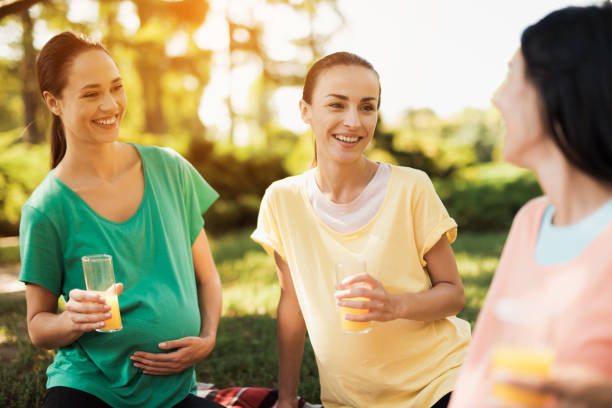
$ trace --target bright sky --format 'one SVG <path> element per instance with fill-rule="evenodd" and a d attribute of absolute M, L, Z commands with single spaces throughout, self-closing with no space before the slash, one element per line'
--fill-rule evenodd
<path fill-rule="evenodd" d="M 467 106 L 487 109 L 490 105 L 490 97 L 506 76 L 506 64 L 518 47 L 523 29 L 554 10 L 569 5 L 588 5 L 594 1 L 530 0 L 503 1 L 499 0 L 378 0 L 374 9 L 370 0 L 340 0 L 341 9 L 347 20 L 347 26 L 329 46 L 329 52 L 344 49 L 360 54 L 373 63 L 381 77 L 382 93 L 382 115 L 392 120 L 402 111 L 410 107 L 430 107 L 442 117 L 460 111 Z"/>
<path fill-rule="evenodd" d="M 385 122 L 393 124 L 409 108 L 430 107 L 443 118 L 467 107 L 486 109 L 490 107 L 490 98 L 506 76 L 507 62 L 518 47 L 522 30 L 552 11 L 568 5 L 589 5 L 594 1 L 576 0 L 516 0 L 512 1 L 490 0 L 383 0 L 374 2 L 370 0 L 338 0 L 339 9 L 347 21 L 326 46 L 327 53 L 343 50 L 354 52 L 368 59 L 378 71 L 381 77 L 382 95 L 381 113 Z M 227 74 L 220 72 L 213 76 L 209 90 L 205 94 L 200 112 L 204 122 L 223 131 L 228 126 L 227 113 L 218 96 L 226 94 Z M 275 100 L 281 125 L 298 132 L 306 131 L 307 127 L 300 120 L 297 107 L 302 90 L 298 88 L 285 88 L 278 91 Z M 246 100 L 247 87 L 239 83 L 240 78 L 233 78 L 233 88 L 243 90 L 233 92 L 233 100 Z M 304 29 L 295 21 L 287 21 L 284 25 L 300 32 Z M 247 128 L 239 128 L 237 138 L 239 142 L 246 138 Z M 336 22 L 330 17 L 321 19 L 321 24 L 333 27 Z M 275 19 L 275 26 L 282 28 L 283 19 Z M 214 8 L 209 21 L 215 21 Z"/>

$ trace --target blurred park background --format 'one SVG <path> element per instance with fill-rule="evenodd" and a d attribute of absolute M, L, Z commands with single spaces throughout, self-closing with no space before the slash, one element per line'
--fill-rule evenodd
<path fill-rule="evenodd" d="M 223 317 L 216 349 L 210 357 L 197 366 L 198 380 L 222 386 L 276 386 L 275 308 L 279 293 L 272 260 L 247 237 L 255 224 L 260 200 L 267 186 L 275 180 L 307 170 L 313 154 L 312 134 L 299 120 L 297 106 L 306 69 L 315 60 L 332 51 L 349 50 L 367 57 L 381 73 L 382 108 L 374 140 L 366 155 L 373 159 L 422 169 L 430 175 L 449 212 L 461 228 L 454 248 L 466 290 L 467 305 L 461 316 L 473 323 L 487 290 L 512 218 L 521 205 L 541 192 L 533 174 L 499 161 L 504 130 L 498 113 L 488 101 L 505 76 L 505 64 L 517 47 L 522 28 L 567 2 L 555 0 L 503 2 L 467 1 L 253 0 L 0 0 L 0 406 L 19 407 L 39 406 L 44 389 L 45 370 L 54 353 L 31 346 L 27 336 L 23 287 L 16 282 L 19 266 L 18 231 L 21 205 L 49 171 L 48 131 L 51 119 L 39 96 L 34 67 L 37 52 L 52 35 L 68 29 L 84 32 L 103 42 L 118 64 L 130 101 L 120 135 L 124 141 L 172 147 L 186 157 L 222 196 L 205 216 L 224 291 Z M 318 379 L 312 351 L 307 343 L 300 393 L 311 402 L 318 402 Z"/>

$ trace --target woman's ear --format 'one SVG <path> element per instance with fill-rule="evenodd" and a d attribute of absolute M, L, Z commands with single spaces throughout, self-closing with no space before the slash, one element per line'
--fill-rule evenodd
<path fill-rule="evenodd" d="M 48 108 L 53 114 L 57 116 L 61 116 L 61 107 L 59 103 L 59 101 L 54 95 L 47 91 L 44 91 L 42 95 L 45 102 Z"/>
<path fill-rule="evenodd" d="M 307 124 L 311 124 L 312 110 L 311 106 L 307 102 L 302 99 L 299 103 L 299 107 L 302 120 Z"/>

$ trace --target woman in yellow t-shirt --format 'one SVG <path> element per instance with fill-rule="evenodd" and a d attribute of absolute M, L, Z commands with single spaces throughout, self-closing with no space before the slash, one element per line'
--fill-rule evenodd
<path fill-rule="evenodd" d="M 450 244 L 456 237 L 456 223 L 450 218 L 427 175 L 419 170 L 370 161 L 362 154 L 374 135 L 380 101 L 380 86 L 378 74 L 369 62 L 353 54 L 342 52 L 329 55 L 315 63 L 307 74 L 300 106 L 302 119 L 311 126 L 315 139 L 315 160 L 311 169 L 303 174 L 277 181 L 269 187 L 262 201 L 257 227 L 252 236 L 275 260 L 281 288 L 278 310 L 279 387 L 278 408 L 295 407 L 306 329 L 315 352 L 321 385 L 321 399 L 326 408 L 343 407 L 446 407 L 470 338 L 470 324 L 453 316 L 464 307 L 464 292 Z M 338 306 L 367 309 L 364 315 L 346 315 L 346 319 L 358 322 L 373 322 L 371 332 L 351 336 L 342 332 Z M 334 265 L 356 259 L 365 261 L 367 272 L 345 280 L 339 290 L 335 292 Z M 360 282 L 368 286 L 356 288 L 352 285 Z M 348 300 L 357 296 L 366 300 Z"/>

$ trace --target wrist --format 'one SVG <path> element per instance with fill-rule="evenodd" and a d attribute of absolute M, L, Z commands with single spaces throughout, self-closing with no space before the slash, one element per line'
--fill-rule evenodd
<path fill-rule="evenodd" d="M 288 389 L 281 384 L 279 384 L 278 399 L 279 402 L 293 402 L 298 399 L 297 398 L 297 387 L 294 388 L 292 387 Z"/>
<path fill-rule="evenodd" d="M 199 336 L 200 338 L 205 339 L 208 341 L 212 341 L 214 343 L 216 340 L 216 332 L 208 331 L 202 331 Z"/>
<path fill-rule="evenodd" d="M 292 404 L 296 403 L 298 398 L 297 395 L 285 395 L 283 396 L 279 391 L 278 403 L 281 404 Z"/>
<path fill-rule="evenodd" d="M 393 319 L 411 319 L 410 314 L 410 309 L 409 305 L 412 295 L 413 294 L 404 293 L 406 294 L 393 294 L 389 295 L 391 302 Z"/>
<path fill-rule="evenodd" d="M 78 328 L 78 325 L 74 322 L 70 316 L 68 311 L 63 311 L 60 315 L 60 317 L 63 321 L 63 325 L 69 334 L 65 337 L 72 338 L 77 338 L 81 336 L 84 332 Z"/>

